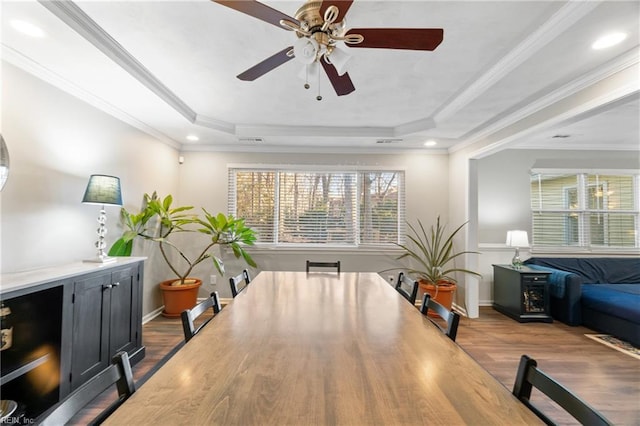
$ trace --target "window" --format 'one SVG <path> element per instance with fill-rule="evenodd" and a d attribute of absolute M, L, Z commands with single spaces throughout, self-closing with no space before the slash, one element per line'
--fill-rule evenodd
<path fill-rule="evenodd" d="M 282 169 L 255 169 L 229 168 L 229 209 L 231 214 L 244 218 L 247 225 L 258 231 L 258 244 L 301 245 L 361 246 L 366 245 L 395 245 L 404 233 L 404 208 L 403 183 L 404 173 L 400 171 L 305 171 Z"/>
<path fill-rule="evenodd" d="M 600 248 L 635 248 L 640 247 L 638 233 L 640 218 L 640 175 L 635 174 L 595 173 L 531 173 L 531 197 L 533 245 L 539 247 L 575 247 L 587 249 Z"/>

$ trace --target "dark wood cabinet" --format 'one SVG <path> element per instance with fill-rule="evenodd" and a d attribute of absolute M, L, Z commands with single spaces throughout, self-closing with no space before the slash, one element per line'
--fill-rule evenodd
<path fill-rule="evenodd" d="M 111 280 L 111 273 L 107 272 L 76 280 L 73 284 L 74 288 L 73 299 L 73 326 L 71 350 L 71 371 L 70 376 L 71 390 L 73 390 L 104 369 L 108 367 L 109 346 L 109 308 L 110 296 L 107 287 Z"/>
<path fill-rule="evenodd" d="M 109 366 L 112 357 L 119 351 L 125 351 L 132 355 L 141 346 L 139 328 L 141 317 L 139 313 L 138 269 L 136 264 L 109 272 L 94 274 L 75 280 L 72 299 L 73 307 L 73 321 L 71 367 L 71 390 L 75 389 L 87 380 Z"/>
<path fill-rule="evenodd" d="M 550 273 L 532 269 L 525 266 L 516 269 L 510 265 L 493 265 L 494 274 L 493 297 L 493 307 L 498 311 L 520 322 L 530 322 L 534 321 L 545 322 L 552 322 L 553 320 L 550 314 L 549 305 L 548 277 Z"/>
<path fill-rule="evenodd" d="M 142 302 L 143 258 L 123 258 L 116 263 L 98 266 L 81 264 L 43 270 L 38 277 L 38 271 L 3 275 L 3 284 L 0 295 L 3 303 L 10 307 L 16 338 L 12 347 L 0 353 L 2 396 L 18 402 L 25 418 L 33 418 L 101 371 L 108 367 L 114 354 L 121 350 L 128 351 L 132 364 L 142 359 L 145 353 L 142 343 Z M 49 378 L 34 385 L 34 378 Z"/>

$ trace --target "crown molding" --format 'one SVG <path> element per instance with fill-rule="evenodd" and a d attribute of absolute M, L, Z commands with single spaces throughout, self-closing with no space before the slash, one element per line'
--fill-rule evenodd
<path fill-rule="evenodd" d="M 345 148 L 337 146 L 321 147 L 296 146 L 284 145 L 276 146 L 272 145 L 268 146 L 256 144 L 250 145 L 183 145 L 181 152 L 232 152 L 236 153 L 240 152 L 261 153 L 296 154 L 363 154 L 363 150 L 366 154 L 390 154 L 413 155 L 448 155 L 447 149 L 429 149 L 403 148 L 395 147 L 391 148 L 367 147 L 354 148 L 354 147 Z"/>
<path fill-rule="evenodd" d="M 200 114 L 196 114 L 195 119 L 193 123 L 197 125 L 226 133 L 232 135 L 236 134 L 236 127 L 234 124 L 224 121 L 220 120 Z"/>
<path fill-rule="evenodd" d="M 11 64 L 27 72 L 61 90 L 114 117 L 156 138 L 167 145 L 177 149 L 181 148 L 181 144 L 168 137 L 168 136 L 152 127 L 140 121 L 101 98 L 94 95 L 38 63 L 7 46 L 2 43 L 1 48 L 2 58 Z"/>
<path fill-rule="evenodd" d="M 547 21 L 483 74 L 469 85 L 457 96 L 434 114 L 433 118 L 436 123 L 444 121 L 469 104 L 478 97 L 528 59 L 534 54 L 569 28 L 599 5 L 602 1 L 569 1 Z"/>
<path fill-rule="evenodd" d="M 435 128 L 436 124 L 433 118 L 428 117 L 426 118 L 417 120 L 396 126 L 394 129 L 394 133 L 397 135 L 407 135 L 424 131 Z"/>
<path fill-rule="evenodd" d="M 238 137 L 293 136 L 316 137 L 356 137 L 360 138 L 373 137 L 396 137 L 393 128 L 379 127 L 334 127 L 312 126 L 268 126 L 236 125 L 236 134 Z"/>
<path fill-rule="evenodd" d="M 157 78 L 142 64 L 73 2 L 68 0 L 38 0 L 38 2 L 120 66 L 133 77 L 154 93 L 190 122 L 194 123 L 196 119 L 196 113 Z"/>
<path fill-rule="evenodd" d="M 449 149 L 451 153 L 464 149 L 501 130 L 546 108 L 618 74 L 637 66 L 640 62 L 640 54 L 637 49 L 632 49 L 610 62 L 605 64 L 538 99 L 525 107 L 508 115 L 468 137 L 462 142 Z M 585 113 L 591 109 L 596 108 L 604 104 L 613 102 L 621 98 L 638 91 L 639 82 L 636 78 L 597 98 L 599 101 L 590 101 L 571 109 L 575 115 Z M 552 120 L 554 124 L 571 118 L 571 115 L 563 114 L 561 120 Z"/>

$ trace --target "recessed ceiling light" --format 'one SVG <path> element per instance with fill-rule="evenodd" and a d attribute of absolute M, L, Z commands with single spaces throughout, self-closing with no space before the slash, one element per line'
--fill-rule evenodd
<path fill-rule="evenodd" d="M 26 35 L 33 37 L 40 38 L 45 36 L 44 31 L 38 27 L 28 22 L 20 20 L 13 20 L 9 22 L 13 28 L 17 31 Z"/>
<path fill-rule="evenodd" d="M 437 142 L 433 140 L 429 140 L 425 142 L 424 141 L 424 146 L 427 147 L 431 147 L 437 145 Z"/>
<path fill-rule="evenodd" d="M 621 42 L 626 39 L 627 33 L 617 32 L 603 36 L 598 39 L 592 44 L 592 48 L 596 50 L 604 49 L 615 45 Z"/>
<path fill-rule="evenodd" d="M 186 137 L 187 140 L 192 141 L 194 142 L 199 141 L 199 137 L 195 135 L 191 134 Z"/>

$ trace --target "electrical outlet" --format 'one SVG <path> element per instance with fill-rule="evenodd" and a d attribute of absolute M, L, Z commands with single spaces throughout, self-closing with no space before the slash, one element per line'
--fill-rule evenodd
<path fill-rule="evenodd" d="M 394 276 L 393 275 L 389 275 L 388 277 L 388 281 L 392 283 L 393 283 L 394 279 Z"/>
<path fill-rule="evenodd" d="M 211 275 L 210 276 L 210 283 L 213 287 L 214 286 L 217 284 L 217 276 L 213 274 Z"/>

